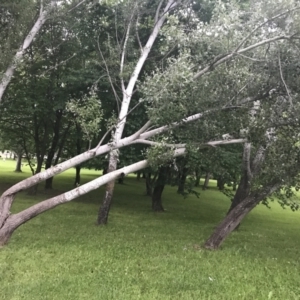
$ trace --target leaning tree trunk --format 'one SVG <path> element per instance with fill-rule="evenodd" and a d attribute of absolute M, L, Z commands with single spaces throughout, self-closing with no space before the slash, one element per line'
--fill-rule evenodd
<path fill-rule="evenodd" d="M 122 169 L 111 172 L 105 176 L 101 176 L 87 183 L 77 187 L 69 191 L 37 203 L 16 214 L 11 214 L 10 210 L 16 194 L 13 187 L 7 190 L 0 198 L 0 245 L 6 244 L 14 231 L 20 226 L 38 215 L 64 203 L 70 202 L 78 197 L 98 188 L 103 185 L 108 183 L 122 175 L 128 174 L 143 169 L 148 166 L 147 160 L 143 160 L 128 166 L 122 168 Z M 175 154 L 182 155 L 185 151 L 179 151 Z"/>
<path fill-rule="evenodd" d="M 161 212 L 165 210 L 164 209 L 162 203 L 162 195 L 165 185 L 167 181 L 168 174 L 169 168 L 167 167 L 160 167 L 158 174 L 158 176 L 153 190 L 152 197 L 152 209 L 157 212 Z"/>
<path fill-rule="evenodd" d="M 101 206 L 98 212 L 97 224 L 100 225 L 106 225 L 108 221 L 108 217 L 111 205 L 114 190 L 115 184 L 115 180 L 113 180 L 106 185 L 106 189 L 104 198 Z M 109 156 L 109 162 L 108 166 L 107 173 L 109 173 L 116 170 L 117 169 L 117 165 L 118 155 L 115 151 L 112 151 Z"/>
<path fill-rule="evenodd" d="M 251 188 L 251 182 L 247 175 L 247 174 L 246 170 L 243 175 L 241 177 L 240 182 L 236 191 L 236 192 L 229 209 L 227 213 L 228 214 L 240 203 L 246 198 L 249 196 Z M 240 223 L 238 223 L 234 229 L 237 230 L 239 229 L 240 225 Z"/>
<path fill-rule="evenodd" d="M 144 175 L 145 173 L 145 177 L 146 191 L 146 195 L 152 197 L 153 191 L 153 182 L 151 178 L 151 172 L 145 172 Z"/>
<path fill-rule="evenodd" d="M 22 152 L 21 154 L 19 153 L 18 152 L 17 157 L 16 168 L 14 172 L 22 172 L 21 168 L 22 164 Z"/>
<path fill-rule="evenodd" d="M 239 224 L 250 211 L 258 204 L 264 199 L 276 191 L 280 188 L 280 184 L 275 181 L 271 183 L 267 187 L 251 192 L 249 196 L 244 199 L 228 213 L 221 223 L 217 227 L 205 244 L 205 248 L 213 250 L 218 248 L 227 237 Z"/>
<path fill-rule="evenodd" d="M 240 182 L 236 191 L 235 195 L 233 199 L 230 207 L 228 213 L 238 205 L 244 199 L 249 196 L 250 192 L 251 182 L 249 178 L 248 177 L 246 172 L 244 172 L 244 173 L 241 177 Z"/>
<path fill-rule="evenodd" d="M 227 215 L 224 219 L 218 226 L 210 237 L 206 242 L 204 246 L 208 249 L 214 250 L 219 248 L 219 247 L 226 238 L 238 225 L 247 214 L 255 207 L 257 203 L 255 197 L 249 197 L 245 199 L 227 214 Z"/>

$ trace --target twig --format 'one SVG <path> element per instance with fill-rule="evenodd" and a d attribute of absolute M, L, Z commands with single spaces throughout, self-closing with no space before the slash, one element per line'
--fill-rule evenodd
<path fill-rule="evenodd" d="M 280 72 L 281 79 L 285 87 L 288 97 L 289 97 L 290 105 L 293 106 L 292 98 L 290 94 L 289 90 L 284 79 L 282 69 L 280 56 L 280 52 L 278 55 L 279 70 Z"/>
<path fill-rule="evenodd" d="M 97 43 L 98 49 L 102 59 L 105 66 L 106 72 L 114 94 L 116 100 L 118 112 L 119 112 L 120 108 L 119 106 L 119 102 L 121 102 L 121 101 L 114 87 L 111 76 L 110 75 L 109 69 L 103 54 L 101 50 L 99 41 L 99 37 L 98 35 Z"/>
<path fill-rule="evenodd" d="M 78 7 L 86 1 L 87 0 L 83 0 L 80 2 L 72 8 L 67 11 L 67 13 L 71 12 L 72 11 Z"/>
<path fill-rule="evenodd" d="M 137 40 L 140 48 L 141 53 L 143 50 L 142 43 L 141 43 L 138 31 L 138 26 L 139 16 L 137 16 L 136 24 L 135 28 Z"/>
<path fill-rule="evenodd" d="M 161 0 L 157 8 L 155 16 L 155 23 L 157 23 L 159 17 L 159 13 L 163 2 L 165 1 L 163 0 Z"/>
<path fill-rule="evenodd" d="M 127 27 L 125 38 L 123 46 L 123 49 L 121 54 L 120 69 L 120 73 L 122 89 L 123 93 L 126 91 L 125 85 L 124 84 L 123 73 L 125 58 L 127 43 L 128 43 L 131 26 L 134 14 L 134 12 L 136 8 L 134 8 L 133 12 L 130 19 L 129 23 Z"/>

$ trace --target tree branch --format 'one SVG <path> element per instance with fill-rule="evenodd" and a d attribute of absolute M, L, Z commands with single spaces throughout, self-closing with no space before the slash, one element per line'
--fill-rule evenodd
<path fill-rule="evenodd" d="M 0 82 L 0 102 L 1 102 L 5 91 L 9 84 L 13 76 L 16 69 L 19 65 L 26 49 L 30 46 L 34 38 L 40 30 L 43 25 L 46 21 L 50 13 L 54 8 L 56 3 L 56 0 L 52 0 L 48 6 L 41 12 L 40 12 L 39 16 L 37 20 L 24 40 L 23 43 L 15 55 L 10 65 L 9 65 Z"/>
<path fill-rule="evenodd" d="M 234 52 L 238 52 L 238 51 L 247 40 L 258 30 L 271 21 L 272 21 L 278 18 L 291 12 L 295 10 L 300 9 L 300 7 L 295 7 L 292 9 L 290 9 L 286 11 L 276 15 L 262 23 L 253 29 L 242 41 L 235 50 Z"/>
<path fill-rule="evenodd" d="M 97 43 L 98 49 L 103 62 L 105 66 L 106 72 L 109 79 L 109 81 L 113 91 L 117 105 L 118 111 L 119 113 L 119 102 L 121 102 L 121 101 L 114 87 L 111 76 L 110 77 L 110 73 L 108 67 L 108 66 L 101 50 L 99 41 L 99 37 L 98 35 Z"/>
<path fill-rule="evenodd" d="M 281 61 L 280 56 L 280 52 L 278 55 L 278 60 L 280 75 L 282 81 L 285 87 L 288 97 L 289 97 L 290 105 L 293 106 L 292 98 L 289 92 L 289 90 L 284 79 L 282 69 Z"/>
<path fill-rule="evenodd" d="M 287 39 L 287 40 L 294 39 L 299 39 L 299 37 L 294 35 L 290 36 L 287 36 L 283 35 L 281 36 L 277 36 L 269 39 L 263 40 L 247 47 L 237 51 L 234 51 L 221 57 L 217 59 L 211 64 L 198 72 L 194 75 L 194 79 L 198 79 L 199 78 L 210 71 L 215 67 L 231 59 L 235 56 L 259 47 L 263 45 L 268 44 L 275 41 Z"/>

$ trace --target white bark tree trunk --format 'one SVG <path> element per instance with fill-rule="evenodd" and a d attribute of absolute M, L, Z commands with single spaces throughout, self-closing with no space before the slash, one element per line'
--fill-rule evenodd
<path fill-rule="evenodd" d="M 34 38 L 38 33 L 46 21 L 48 16 L 53 9 L 54 9 L 56 2 L 56 0 L 54 0 L 50 2 L 50 3 L 45 9 L 41 11 L 37 20 L 26 37 L 25 38 L 22 44 L 17 52 L 14 57 L 11 63 L 8 67 L 5 73 L 4 73 L 0 83 L 0 103 L 2 100 L 2 98 L 6 89 L 10 82 L 13 76 L 16 69 L 20 63 L 23 57 L 25 51 L 31 44 Z"/>
<path fill-rule="evenodd" d="M 128 112 L 130 104 L 132 97 L 133 90 L 135 86 L 143 66 L 159 33 L 159 32 L 162 27 L 167 16 L 168 11 L 174 6 L 176 5 L 176 0 L 168 0 L 161 17 L 157 21 L 154 26 L 153 30 L 145 46 L 142 50 L 141 55 L 132 73 L 127 86 L 125 90 L 124 84 L 122 78 L 122 85 L 123 97 L 120 112 L 118 117 L 119 121 L 114 132 L 112 145 L 115 146 L 120 140 L 122 136 L 126 122 Z M 108 219 L 109 212 L 113 195 L 114 187 L 115 182 L 113 181 L 107 185 L 105 195 L 101 206 L 99 210 L 97 222 L 99 224 L 106 224 Z M 109 156 L 109 164 L 108 173 L 113 171 L 117 169 L 118 156 L 119 158 L 118 151 L 112 151 Z M 126 43 L 130 31 L 130 27 L 128 27 L 125 40 L 125 46 L 123 50 L 121 62 L 121 71 L 123 70 L 123 66 L 125 53 L 126 49 Z"/>

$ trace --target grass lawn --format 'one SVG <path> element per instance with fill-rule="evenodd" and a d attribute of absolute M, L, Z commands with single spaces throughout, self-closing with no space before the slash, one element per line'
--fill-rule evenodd
<path fill-rule="evenodd" d="M 145 189 L 143 179 L 139 182 L 134 177 L 125 179 L 125 185 L 117 185 L 108 225 L 104 227 L 95 226 L 97 211 L 103 195 L 103 188 L 34 218 L 15 232 L 9 244 L 0 250 L 0 299 L 56 299 L 71 300 L 84 299 L 94 300 L 117 299 L 206 299 L 278 299 L 282 300 L 300 299 L 300 213 L 282 210 L 278 204 L 272 204 L 270 209 L 260 205 L 249 215 L 240 228 L 239 232 L 234 232 L 226 241 L 220 250 L 213 252 L 201 249 L 201 245 L 224 215 L 229 207 L 229 200 L 214 188 L 202 192 L 199 199 L 193 196 L 184 199 L 176 194 L 176 189 L 171 187 L 165 189 L 163 200 L 167 213 L 153 213 L 150 209 L 150 199 L 144 195 Z M 21 210 L 43 199 L 72 187 L 75 171 L 74 169 L 54 178 L 55 191 L 45 193 L 41 184 L 39 196 L 35 197 L 28 196 L 25 192 L 19 195 L 13 207 L 13 212 Z M 24 167 L 24 174 L 13 173 L 14 161 L 0 161 L 0 186 L 1 192 L 15 182 L 30 175 L 29 169 Z M 83 181 L 90 181 L 102 172 L 83 170 Z"/>

